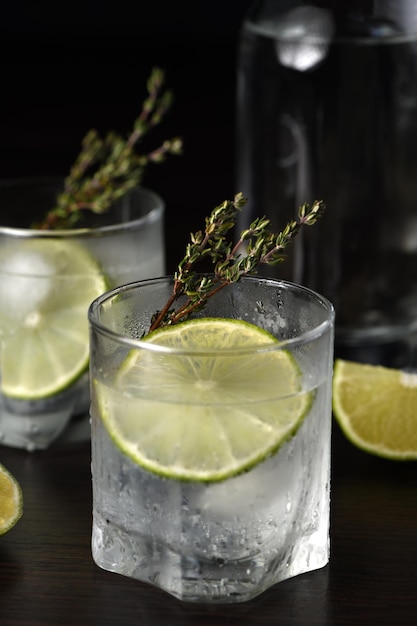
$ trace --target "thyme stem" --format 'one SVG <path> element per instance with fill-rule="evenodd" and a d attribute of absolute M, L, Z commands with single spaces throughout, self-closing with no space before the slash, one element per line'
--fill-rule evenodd
<path fill-rule="evenodd" d="M 192 234 L 190 243 L 186 246 L 186 252 L 175 273 L 172 292 L 163 308 L 155 313 L 151 321 L 150 331 L 163 326 L 173 324 L 185 319 L 193 312 L 201 310 L 209 299 L 228 285 L 239 281 L 242 277 L 256 273 L 259 265 L 264 264 L 274 265 L 284 260 L 283 250 L 294 240 L 302 227 L 314 225 L 326 209 L 322 201 L 315 201 L 311 207 L 305 203 L 299 208 L 297 219 L 288 222 L 284 229 L 276 235 L 269 230 L 270 222 L 266 217 L 257 218 L 248 229 L 242 231 L 234 245 L 226 239 L 229 231 L 235 227 L 238 213 L 246 205 L 246 200 L 241 193 L 237 193 L 232 201 L 226 201 L 214 209 L 205 222 L 205 230 Z M 199 274 L 194 270 L 198 262 L 208 257 L 214 266 L 213 274 Z M 177 309 L 173 308 L 177 300 L 184 295 L 186 300 Z M 246 244 L 246 252 L 243 256 L 239 250 Z"/>
<path fill-rule="evenodd" d="M 104 138 L 100 137 L 96 130 L 90 130 L 82 140 L 82 147 L 64 183 L 64 191 L 57 196 L 55 207 L 49 211 L 41 222 L 33 226 L 44 230 L 72 228 L 80 221 L 84 212 L 105 213 L 116 200 L 141 183 L 147 166 L 151 163 L 162 163 L 168 155 L 179 155 L 182 151 L 182 139 L 175 137 L 164 141 L 158 146 L 145 154 L 139 154 L 135 151 L 139 143 L 150 130 L 161 122 L 172 104 L 173 98 L 171 91 L 163 91 L 165 76 L 161 69 L 154 67 L 147 82 L 148 94 L 143 103 L 141 111 L 135 122 L 132 130 L 126 139 L 114 132 L 109 132 Z"/>

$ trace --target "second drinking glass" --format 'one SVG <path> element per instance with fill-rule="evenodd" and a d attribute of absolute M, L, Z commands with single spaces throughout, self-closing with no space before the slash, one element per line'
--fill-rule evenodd
<path fill-rule="evenodd" d="M 87 309 L 92 300 L 109 288 L 131 281 L 164 274 L 163 201 L 157 194 L 138 186 L 115 204 L 109 212 L 102 215 L 89 215 L 83 228 L 57 231 L 37 230 L 29 226 L 52 207 L 61 186 L 61 181 L 50 179 L 4 181 L 0 186 L 0 208 L 3 214 L 0 235 L 0 443 L 29 450 L 46 448 L 59 438 L 69 441 L 89 438 L 88 341 Z"/>

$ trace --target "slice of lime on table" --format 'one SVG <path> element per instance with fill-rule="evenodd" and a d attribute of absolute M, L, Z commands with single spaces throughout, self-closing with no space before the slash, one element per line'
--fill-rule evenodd
<path fill-rule="evenodd" d="M 397 460 L 417 460 L 417 374 L 375 365 L 370 365 L 338 359 L 335 364 L 333 383 L 333 408 L 336 419 L 347 438 L 356 446 L 372 454 Z"/>
<path fill-rule="evenodd" d="M 266 331 L 244 321 L 214 318 L 201 318 L 166 327 L 149 334 L 143 341 L 177 351 L 175 355 L 156 350 L 132 350 L 121 366 L 111 387 L 95 381 L 99 411 L 109 434 L 120 449 L 141 467 L 162 476 L 183 480 L 210 482 L 223 480 L 249 469 L 277 451 L 288 438 L 295 433 L 311 405 L 311 393 L 301 392 L 301 375 L 297 363 L 287 350 L 277 348 L 277 340 Z"/>
<path fill-rule="evenodd" d="M 20 486 L 14 477 L 4 466 L 0 464 L 0 535 L 4 534 L 13 527 L 22 515 L 23 501 L 22 492 Z"/>
<path fill-rule="evenodd" d="M 36 239 L 23 239 L 10 245 L 5 244 L 0 250 L 0 338 L 2 342 L 1 359 L 1 390 L 6 396 L 27 400 L 35 400 L 53 395 L 65 389 L 87 369 L 89 358 L 87 310 L 91 301 L 106 290 L 106 282 L 96 262 L 80 244 L 69 240 L 40 238 Z"/>

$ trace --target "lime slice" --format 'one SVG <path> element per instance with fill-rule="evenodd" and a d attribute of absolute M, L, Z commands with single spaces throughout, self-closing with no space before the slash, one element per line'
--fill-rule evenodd
<path fill-rule="evenodd" d="M 243 321 L 213 318 L 202 318 L 163 328 L 147 336 L 144 341 L 158 345 L 159 349 L 137 350 L 131 352 L 121 366 L 111 387 L 95 381 L 99 410 L 107 430 L 117 446 L 140 466 L 158 475 L 182 480 L 211 482 L 227 479 L 253 467 L 278 450 L 282 444 L 296 432 L 311 404 L 311 393 L 301 391 L 301 374 L 296 362 L 287 351 L 277 348 L 277 340 L 264 330 Z M 175 354 L 164 352 L 163 348 L 175 350 Z"/>
<path fill-rule="evenodd" d="M 21 489 L 15 478 L 8 472 L 4 466 L 0 464 L 0 535 L 4 534 L 13 527 L 22 515 L 23 505 L 23 501 Z"/>
<path fill-rule="evenodd" d="M 417 375 L 375 365 L 369 365 L 341 360 L 336 360 L 333 381 L 333 406 L 334 414 L 343 432 L 353 444 L 372 454 L 398 460 L 417 459 Z"/>
<path fill-rule="evenodd" d="M 2 246 L 0 253 L 0 338 L 2 346 L 1 353 L 1 390 L 6 396 L 27 400 L 44 398 L 64 390 L 87 369 L 89 357 L 87 309 L 92 300 L 106 290 L 106 282 L 96 262 L 84 248 L 76 242 L 59 239 L 23 239 L 17 244 Z"/>

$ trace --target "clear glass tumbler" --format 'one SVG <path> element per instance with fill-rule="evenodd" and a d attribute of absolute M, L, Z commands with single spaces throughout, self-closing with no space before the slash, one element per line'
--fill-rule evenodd
<path fill-rule="evenodd" d="M 0 183 L 0 207 L 2 214 L 0 239 L 0 444 L 33 450 L 45 448 L 55 441 L 71 441 L 89 438 L 88 328 L 87 311 L 91 301 L 109 288 L 131 281 L 165 273 L 163 230 L 164 203 L 158 195 L 144 188 L 136 188 L 123 198 L 106 214 L 88 216 L 82 228 L 60 231 L 35 230 L 29 226 L 40 219 L 52 207 L 57 194 L 61 190 L 62 180 L 44 179 L 4 181 Z"/>
<path fill-rule="evenodd" d="M 90 307 L 93 516 L 92 551 L 96 564 L 105 569 L 150 583 L 185 601 L 228 603 L 246 601 L 284 579 L 325 566 L 329 558 L 329 520 L 331 397 L 334 310 L 329 301 L 306 288 L 278 280 L 248 278 L 227 287 L 210 300 L 197 317 L 248 322 L 274 336 L 272 345 L 249 343 L 239 350 L 217 346 L 208 348 L 184 348 L 162 347 L 143 339 L 154 313 L 165 305 L 173 285 L 169 277 L 126 285 L 101 296 Z M 225 436 L 231 447 L 236 444 L 256 459 L 244 471 L 207 477 L 179 475 L 179 459 L 189 455 L 204 466 L 217 462 L 217 445 L 225 445 Z M 279 419 L 290 425 L 275 449 L 258 458 L 258 415 L 267 421 Z M 241 394 L 231 400 L 222 381 L 232 373 Z M 283 384 L 281 362 L 293 378 L 294 384 Z M 130 377 L 133 363 L 140 364 L 133 385 Z M 191 380 L 185 391 L 181 381 L 183 375 Z M 267 377 L 258 375 L 267 362 Z M 173 460 L 162 468 L 162 457 Z M 160 384 L 168 375 L 170 384 Z"/>

